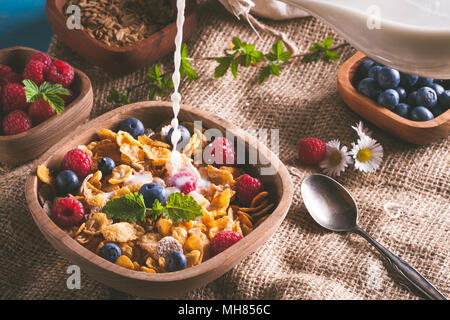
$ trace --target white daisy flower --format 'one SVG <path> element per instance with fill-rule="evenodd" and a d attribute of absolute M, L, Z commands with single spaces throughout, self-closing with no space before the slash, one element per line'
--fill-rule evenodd
<path fill-rule="evenodd" d="M 340 176 L 341 173 L 345 171 L 347 166 L 352 163 L 352 160 L 350 154 L 347 150 L 347 146 L 340 147 L 340 140 L 333 140 L 326 143 L 326 152 L 324 160 L 321 161 L 319 165 L 324 171 L 327 174 L 331 176 Z"/>
<path fill-rule="evenodd" d="M 365 135 L 361 135 L 356 144 L 352 142 L 352 150 L 350 151 L 354 159 L 355 168 L 361 171 L 370 173 L 376 171 L 379 167 L 382 161 L 383 155 L 383 149 L 381 145 L 374 139 L 364 134 Z"/>
<path fill-rule="evenodd" d="M 360 122 L 355 125 L 356 126 L 352 126 L 352 127 L 357 133 L 359 137 L 360 137 L 364 135 L 371 137 L 372 133 L 368 128 L 364 127 L 364 123 L 363 125 L 362 121 L 358 121 Z"/>

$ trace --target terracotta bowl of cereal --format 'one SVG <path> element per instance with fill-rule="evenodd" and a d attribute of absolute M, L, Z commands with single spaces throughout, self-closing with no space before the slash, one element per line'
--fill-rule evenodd
<path fill-rule="evenodd" d="M 114 0 L 97 0 L 93 1 L 69 0 L 48 0 L 46 7 L 47 18 L 51 27 L 60 40 L 91 63 L 99 66 L 111 74 L 122 75 L 130 73 L 159 59 L 175 49 L 174 41 L 177 29 L 175 24 L 176 14 L 175 1 L 143 0 L 128 1 Z M 183 30 L 183 40 L 188 39 L 193 33 L 197 26 L 196 0 L 186 0 L 185 19 Z"/>
<path fill-rule="evenodd" d="M 47 103 L 48 110 L 42 103 L 42 98 L 33 103 L 26 101 L 27 86 L 23 85 L 22 79 L 28 80 L 37 75 L 30 75 L 28 66 L 34 65 L 38 71 L 37 65 L 45 66 L 35 59 L 37 54 L 40 58 L 45 57 L 49 63 L 60 63 L 68 65 L 64 62 L 56 59 L 34 49 L 25 47 L 11 47 L 0 50 L 0 70 L 11 70 L 7 75 L 0 73 L 0 88 L 4 87 L 0 96 L 0 117 L 2 121 L 0 127 L 0 162 L 13 166 L 24 163 L 39 156 L 56 143 L 61 137 L 61 132 L 69 132 L 84 122 L 89 116 L 93 103 L 93 94 L 90 80 L 83 72 L 75 68 L 70 67 L 71 78 L 66 87 L 73 94 L 64 96 L 69 98 L 64 102 L 63 110 L 59 110 L 60 115 Z M 54 77 L 47 74 L 42 81 L 46 80 L 47 89 L 55 89 L 54 84 L 50 83 Z M 4 82 L 8 76 L 17 77 L 13 82 L 10 78 L 8 85 Z M 42 87 L 42 83 L 38 91 L 44 92 Z M 19 105 L 16 101 L 22 101 Z"/>
<path fill-rule="evenodd" d="M 158 298 L 179 296 L 186 291 L 202 286 L 218 278 L 263 244 L 275 232 L 288 212 L 293 196 L 293 186 L 287 169 L 269 149 L 239 128 L 209 113 L 183 105 L 179 114 L 181 139 L 175 152 L 170 142 L 173 130 L 169 124 L 173 114 L 170 102 L 149 101 L 127 105 L 109 112 L 87 123 L 54 146 L 38 159 L 36 169 L 31 172 L 26 183 L 26 200 L 33 219 L 47 240 L 65 257 L 95 279 L 115 289 L 138 296 Z"/>

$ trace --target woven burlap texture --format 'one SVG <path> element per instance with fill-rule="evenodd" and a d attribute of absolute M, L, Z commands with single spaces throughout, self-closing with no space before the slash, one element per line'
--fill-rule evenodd
<path fill-rule="evenodd" d="M 256 68 L 241 69 L 236 80 L 229 74 L 220 79 L 214 79 L 213 75 L 216 62 L 203 60 L 193 65 L 202 77 L 194 82 L 183 81 L 181 88 L 183 103 L 212 112 L 246 130 L 265 128 L 280 130 L 280 157 L 290 172 L 295 190 L 291 209 L 279 229 L 265 244 L 222 277 L 199 289 L 187 293 L 180 298 L 195 299 L 414 299 L 418 297 L 402 286 L 379 254 L 364 240 L 357 235 L 330 233 L 316 225 L 307 213 L 300 194 L 300 186 L 303 179 L 317 170 L 299 165 L 297 158 L 297 142 L 299 138 L 313 136 L 327 141 L 338 138 L 347 145 L 356 140 L 356 134 L 350 127 L 361 119 L 342 102 L 337 91 L 336 82 L 338 67 L 356 51 L 349 47 L 341 51 L 342 57 L 337 62 L 293 63 L 283 70 L 280 77 L 274 77 L 262 85 L 258 86 Z M 385 155 L 381 168 L 371 175 L 348 169 L 338 180 L 354 195 L 360 210 L 359 224 L 378 240 L 411 264 L 446 295 L 450 295 L 449 242 L 449 137 L 425 146 L 414 146 L 404 143 L 369 124 L 374 136 L 384 147 Z M 68 290 L 66 269 L 71 264 L 49 245 L 34 224 L 25 204 L 24 185 L 26 176 L 37 163 L 32 162 L 15 168 L 1 167 L 0 202 L 0 298 L 7 299 L 105 299 L 112 297 L 109 289 L 82 272 L 80 290 Z M 263 33 L 260 40 L 246 24 L 229 14 L 215 1 L 208 1 L 199 7 L 199 27 L 188 43 L 191 56 L 220 56 L 234 35 L 255 44 L 258 49 L 268 52 L 274 39 Z M 95 117 L 113 108 L 106 100 L 109 90 L 115 88 L 120 90 L 145 80 L 146 68 L 125 77 L 112 77 L 87 62 L 55 39 L 49 49 L 52 55 L 69 62 L 86 73 L 92 81 L 95 101 L 91 117 Z M 269 25 L 287 33 L 303 52 L 313 43 L 331 34 L 339 44 L 344 40 L 313 17 L 282 22 L 264 21 Z M 403 209 L 398 218 L 393 218 L 382 209 L 386 202 L 397 202 Z M 159 60 L 160 67 L 167 72 L 172 70 L 172 56 Z M 143 89 L 133 92 L 132 101 L 145 100 L 147 91 Z"/>

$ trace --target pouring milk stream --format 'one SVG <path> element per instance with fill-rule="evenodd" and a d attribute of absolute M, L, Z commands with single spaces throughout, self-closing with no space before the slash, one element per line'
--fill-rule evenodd
<path fill-rule="evenodd" d="M 404 72 L 415 74 L 420 76 L 441 79 L 450 79 L 450 1 L 446 0 L 279 0 L 305 10 L 324 21 L 341 35 L 353 46 L 375 60 Z"/>
<path fill-rule="evenodd" d="M 177 0 L 177 17 L 176 21 L 177 29 L 177 33 L 175 39 L 175 45 L 176 47 L 174 55 L 174 71 L 172 77 L 174 88 L 174 92 L 171 97 L 172 102 L 172 106 L 174 117 L 171 122 L 171 126 L 173 127 L 173 132 L 171 136 L 171 142 L 173 146 L 173 150 L 171 154 L 171 161 L 174 168 L 178 167 L 181 160 L 180 158 L 181 156 L 177 149 L 177 145 L 181 137 L 180 129 L 179 131 L 178 127 L 179 125 L 178 116 L 180 109 L 181 96 L 178 91 L 180 82 L 180 78 L 181 50 L 182 43 L 184 18 L 185 4 L 185 0 Z"/>

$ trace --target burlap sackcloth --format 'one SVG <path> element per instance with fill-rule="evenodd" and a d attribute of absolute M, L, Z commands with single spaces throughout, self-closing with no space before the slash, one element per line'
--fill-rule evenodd
<path fill-rule="evenodd" d="M 212 77 L 216 63 L 211 61 L 194 63 L 202 78 L 194 82 L 183 81 L 181 89 L 183 103 L 212 112 L 245 129 L 274 128 L 280 129 L 280 158 L 288 168 L 295 186 L 295 194 L 289 213 L 279 229 L 269 241 L 225 275 L 204 287 L 185 294 L 180 298 L 195 299 L 416 299 L 416 295 L 412 294 L 399 283 L 382 258 L 367 242 L 358 236 L 328 232 L 315 224 L 309 216 L 301 199 L 300 188 L 302 180 L 316 170 L 299 165 L 297 158 L 297 142 L 299 138 L 313 136 L 327 141 L 337 138 L 347 145 L 356 140 L 356 133 L 349 127 L 359 121 L 358 116 L 349 110 L 340 99 L 336 86 L 337 70 L 342 63 L 354 53 L 354 49 L 347 46 L 338 62 L 294 63 L 284 69 L 279 78 L 271 78 L 265 85 L 257 85 L 257 74 L 254 68 L 239 71 L 237 81 L 229 74 L 217 80 Z M 349 169 L 338 180 L 346 186 L 354 196 L 360 209 L 359 224 L 380 242 L 407 261 L 419 271 L 445 295 L 450 296 L 449 241 L 449 137 L 422 147 L 409 145 L 370 125 L 375 137 L 384 147 L 385 157 L 380 170 L 370 175 Z M 13 169 L 1 166 L 0 193 L 0 298 L 7 299 L 106 299 L 114 296 L 108 288 L 82 273 L 81 290 L 68 290 L 66 269 L 71 263 L 60 256 L 47 242 L 34 224 L 25 204 L 24 191 L 25 177 L 36 164 L 29 163 Z M 264 33 L 261 41 L 249 27 L 228 13 L 214 0 L 200 5 L 198 30 L 188 42 L 191 56 L 220 56 L 234 35 L 256 44 L 256 48 L 268 53 L 274 39 Z M 95 117 L 111 109 L 105 98 L 111 88 L 121 89 L 144 80 L 146 68 L 125 77 L 115 79 L 85 61 L 55 39 L 50 48 L 50 54 L 69 62 L 87 73 L 93 84 L 95 101 L 91 117 Z M 265 22 L 289 35 L 302 51 L 306 51 L 313 41 L 318 41 L 329 35 L 335 36 L 338 43 L 344 40 L 315 19 L 308 18 L 282 22 Z M 392 218 L 383 209 L 385 202 L 397 202 L 404 209 L 398 218 Z M 171 71 L 172 57 L 168 56 L 158 62 L 165 70 Z M 146 100 L 146 91 L 142 90 L 134 93 L 133 100 Z"/>

